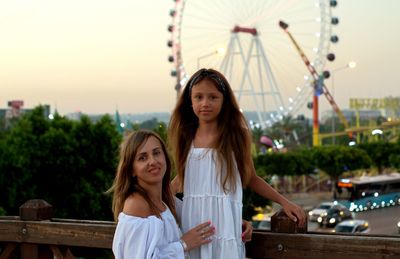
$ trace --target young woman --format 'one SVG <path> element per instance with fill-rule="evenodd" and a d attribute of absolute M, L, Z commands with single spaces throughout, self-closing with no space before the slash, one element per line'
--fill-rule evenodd
<path fill-rule="evenodd" d="M 127 136 L 121 146 L 119 165 L 114 182 L 109 191 L 113 193 L 113 208 L 114 218 L 118 222 L 114 236 L 112 248 L 116 259 L 173 258 L 183 259 L 185 253 L 199 246 L 212 242 L 212 237 L 215 230 L 209 221 L 196 226 L 182 235 L 177 223 L 174 200 L 170 190 L 171 164 L 164 142 L 158 135 L 151 131 L 139 130 Z"/>
<path fill-rule="evenodd" d="M 169 125 L 168 134 L 169 143 L 173 152 L 177 169 L 177 176 L 172 182 L 173 192 L 183 191 L 182 227 L 185 232 L 205 219 L 209 219 L 216 225 L 216 232 L 212 242 L 190 252 L 190 259 L 204 258 L 219 258 L 240 259 L 245 258 L 244 246 L 241 239 L 242 195 L 242 186 L 247 186 L 263 197 L 271 200 L 280 204 L 287 215 L 302 226 L 306 219 L 304 211 L 298 206 L 292 203 L 274 189 L 260 177 L 256 175 L 251 154 L 251 132 L 243 115 L 240 110 L 229 83 L 221 73 L 212 69 L 201 69 L 190 78 L 180 97 L 172 114 Z"/>

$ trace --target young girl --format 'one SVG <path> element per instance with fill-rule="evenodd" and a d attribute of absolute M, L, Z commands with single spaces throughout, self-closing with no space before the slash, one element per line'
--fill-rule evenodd
<path fill-rule="evenodd" d="M 256 174 L 251 154 L 251 132 L 243 115 L 240 110 L 231 88 L 225 77 L 217 71 L 212 69 L 201 69 L 192 76 L 181 94 L 171 117 L 168 132 L 169 142 L 175 158 L 177 170 L 177 176 L 172 182 L 173 192 L 183 191 L 182 229 L 186 231 L 204 220 L 210 220 L 216 225 L 216 232 L 212 242 L 190 252 L 190 259 L 204 258 L 219 258 L 240 259 L 245 258 L 244 246 L 241 240 L 242 194 L 242 186 L 247 186 L 263 197 L 271 200 L 280 204 L 287 215 L 301 226 L 305 223 L 305 213 L 300 207 L 290 202 Z"/>
<path fill-rule="evenodd" d="M 113 192 L 113 208 L 114 218 L 118 222 L 114 236 L 112 248 L 116 259 L 130 258 L 135 259 L 165 258 L 184 259 L 184 253 L 192 249 L 211 242 L 211 237 L 214 233 L 214 229 L 209 222 L 199 224 L 181 236 L 181 232 L 177 224 L 174 200 L 170 190 L 171 163 L 166 151 L 165 145 L 159 136 L 150 131 L 140 130 L 127 136 L 121 147 L 120 159 L 114 183 L 108 192 Z"/>

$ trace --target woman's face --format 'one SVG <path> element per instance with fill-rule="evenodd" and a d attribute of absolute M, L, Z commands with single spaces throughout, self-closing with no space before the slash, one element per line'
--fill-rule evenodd
<path fill-rule="evenodd" d="M 145 188 L 148 186 L 162 184 L 162 180 L 165 174 L 167 166 L 166 165 L 166 158 L 162 148 L 162 145 L 158 139 L 154 136 L 150 136 L 139 148 L 134 159 L 134 163 L 133 168 L 134 168 L 133 175 L 137 177 L 137 181 L 141 187 Z"/>
<path fill-rule="evenodd" d="M 219 114 L 221 110 L 224 98 L 222 93 L 216 87 L 214 82 L 207 79 L 205 79 L 194 85 L 191 91 L 191 99 L 193 110 L 195 114 L 198 118 L 200 122 L 216 122 Z"/>

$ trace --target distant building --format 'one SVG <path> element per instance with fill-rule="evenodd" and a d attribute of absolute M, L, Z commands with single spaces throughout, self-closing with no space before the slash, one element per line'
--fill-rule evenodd
<path fill-rule="evenodd" d="M 66 114 L 65 117 L 71 120 L 80 120 L 80 119 L 82 116 L 83 115 L 82 112 L 78 111 L 77 112 L 71 113 Z"/>
<path fill-rule="evenodd" d="M 11 100 L 13 101 L 8 101 L 8 107 L 9 107 L 6 111 L 5 115 L 6 119 L 8 119 L 17 118 L 21 116 L 21 110 L 24 103 L 22 100 Z"/>
<path fill-rule="evenodd" d="M 381 118 L 382 118 L 382 114 L 380 110 L 359 110 L 359 117 L 360 121 L 368 121 L 375 120 L 375 121 Z M 332 110 L 327 110 L 322 113 L 321 119 L 321 123 L 325 123 L 333 118 L 338 118 L 338 116 L 336 112 Z M 340 111 L 342 111 L 343 115 L 349 123 L 353 121 L 356 121 L 356 111 L 351 109 L 344 109 Z"/>
<path fill-rule="evenodd" d="M 24 114 L 33 110 L 33 108 L 27 109 L 23 108 L 24 103 L 23 100 L 12 100 L 7 102 L 7 108 L 0 109 L 0 120 L 2 120 L 3 121 L 5 126 L 7 127 L 9 123 L 10 120 L 21 117 Z M 47 118 L 50 114 L 50 106 L 48 105 L 42 105 L 44 108 L 44 114 Z"/>
<path fill-rule="evenodd" d="M 358 111 L 369 110 L 380 110 L 384 116 L 389 120 L 395 120 L 400 118 L 400 97 L 395 97 L 389 96 L 382 98 L 350 98 L 349 103 L 349 107 L 354 110 L 360 110 Z"/>

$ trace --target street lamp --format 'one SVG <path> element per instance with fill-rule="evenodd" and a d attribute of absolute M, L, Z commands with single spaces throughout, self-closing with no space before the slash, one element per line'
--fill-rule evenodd
<path fill-rule="evenodd" d="M 373 136 L 375 141 L 378 141 L 381 136 L 382 138 L 383 133 L 383 130 L 382 130 L 378 128 L 377 129 L 373 129 L 371 132 L 372 136 Z"/>
<path fill-rule="evenodd" d="M 334 98 L 335 93 L 334 82 L 334 74 L 339 71 L 350 68 L 351 69 L 355 68 L 356 66 L 356 62 L 354 61 L 349 61 L 347 65 L 340 67 L 337 68 L 330 71 L 332 83 L 332 97 Z M 335 112 L 336 111 L 332 110 L 332 125 L 331 132 L 334 133 L 335 133 L 335 121 L 334 114 Z M 335 144 L 335 136 L 332 136 L 332 144 Z"/>
<path fill-rule="evenodd" d="M 225 50 L 224 48 L 220 48 L 211 52 L 201 56 L 197 58 L 197 69 L 201 68 L 200 67 L 200 61 L 203 59 L 217 54 L 223 56 L 225 54 Z"/>

